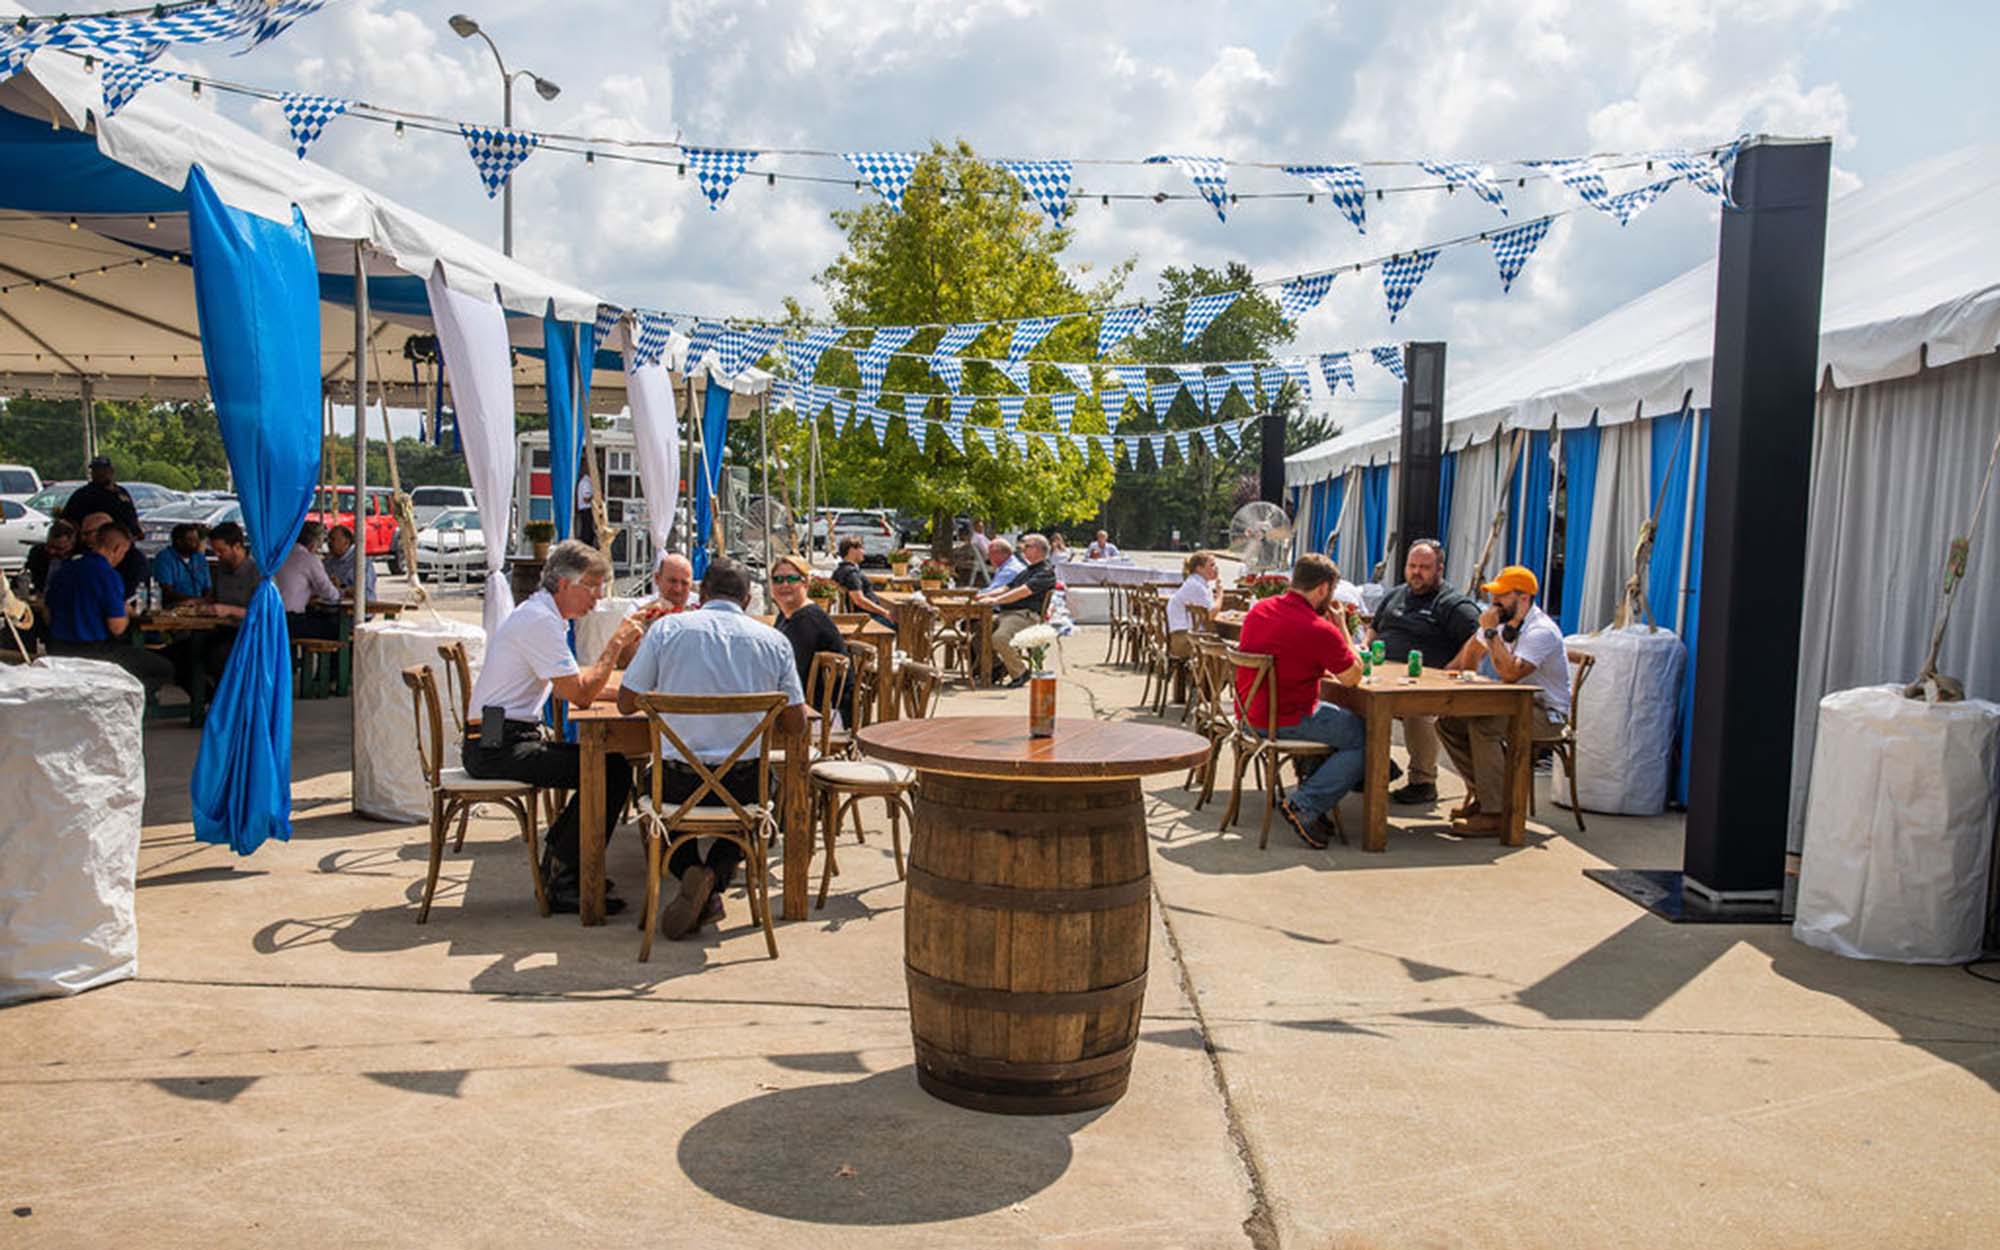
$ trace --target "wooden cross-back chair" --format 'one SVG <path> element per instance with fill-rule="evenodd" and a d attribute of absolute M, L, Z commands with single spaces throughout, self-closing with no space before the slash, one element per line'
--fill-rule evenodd
<path fill-rule="evenodd" d="M 1199 779 L 1201 792 L 1195 804 L 1198 811 L 1212 795 L 1222 747 L 1232 741 L 1235 728 L 1233 667 L 1228 658 L 1228 644 L 1214 635 L 1202 634 L 1192 638 L 1195 650 L 1192 665 L 1194 692 L 1190 704 L 1193 709 L 1192 728 L 1208 740 L 1209 750 L 1205 760 L 1190 770 L 1185 786 L 1191 789 Z"/>
<path fill-rule="evenodd" d="M 1252 674 L 1252 682 L 1238 711 L 1233 734 L 1235 754 L 1231 801 L 1219 828 L 1227 830 L 1238 814 L 1246 765 L 1256 764 L 1266 796 L 1259 845 L 1260 849 L 1267 849 L 1272 813 L 1282 793 L 1281 766 L 1286 759 L 1319 759 L 1331 754 L 1331 746 L 1306 739 L 1287 739 L 1278 737 L 1275 657 L 1228 648 L 1225 656 L 1234 669 L 1248 669 Z M 1267 722 L 1265 726 L 1246 725 L 1241 718 L 1254 703 L 1260 690 L 1265 696 Z M 1342 843 L 1346 842 L 1337 807 L 1329 809 L 1328 814 Z"/>
<path fill-rule="evenodd" d="M 805 689 L 806 704 L 818 714 L 816 754 L 823 757 L 832 754 L 847 754 L 852 744 L 852 731 L 834 729 L 834 713 L 837 698 L 851 671 L 853 661 L 849 655 L 830 652 L 818 652 L 813 655 L 808 671 Z"/>
<path fill-rule="evenodd" d="M 428 872 L 416 923 L 427 923 L 438 880 L 447 829 L 456 818 L 459 824 L 458 847 L 462 848 L 466 825 L 472 806 L 488 802 L 505 808 L 517 818 L 527 850 L 537 906 L 543 917 L 551 912 L 541 872 L 536 822 L 537 788 L 527 783 L 500 779 L 474 779 L 461 768 L 443 768 L 443 715 L 433 674 L 428 666 L 418 665 L 401 670 L 404 683 L 412 692 L 419 762 L 431 799 Z"/>
<path fill-rule="evenodd" d="M 456 735 L 462 738 L 472 721 L 470 698 L 473 682 L 467 649 L 461 640 L 438 645 L 437 652 L 444 664 L 447 704 Z M 559 788 L 543 788 L 538 791 L 542 807 L 542 821 L 551 828 L 568 800 L 568 790 Z M 466 832 L 466 819 L 462 817 L 454 850 L 461 849 Z"/>
<path fill-rule="evenodd" d="M 931 664 L 908 660 L 898 666 L 896 676 L 898 702 L 904 717 L 910 719 L 925 719 L 934 715 L 941 697 L 943 683 L 942 674 Z"/>
<path fill-rule="evenodd" d="M 645 906 L 638 921 L 643 932 L 639 960 L 648 961 L 659 920 L 660 884 L 674 851 L 685 843 L 706 835 L 730 840 L 743 852 L 744 885 L 753 923 L 761 923 L 771 959 L 778 955 L 769 903 L 768 835 L 776 829 L 773 804 L 769 801 L 773 727 L 788 703 L 782 692 L 731 695 L 637 694 L 635 699 L 648 724 L 652 770 L 649 793 L 640 800 L 639 812 L 646 843 L 648 870 Z M 756 721 L 722 762 L 712 765 L 699 761 L 674 724 L 698 716 L 753 716 Z M 676 763 L 693 771 L 698 782 L 693 792 L 669 812 L 664 799 L 665 760 L 662 743 L 672 748 Z M 725 775 L 754 750 L 757 766 L 756 801 L 746 803 L 733 796 L 724 783 Z M 720 805 L 703 802 L 713 797 Z"/>
<path fill-rule="evenodd" d="M 1596 661 L 1595 654 L 1570 649 L 1566 654 L 1571 673 L 1571 690 L 1570 713 L 1559 738 L 1544 745 L 1562 759 L 1569 786 L 1571 811 L 1579 833 L 1587 831 L 1578 795 L 1577 760 L 1578 724 L 1582 690 Z M 1534 790 L 1530 786 L 1530 814 L 1534 814 Z"/>
<path fill-rule="evenodd" d="M 892 679 L 892 675 L 879 673 L 879 655 L 873 643 L 849 641 L 847 645 L 854 680 L 850 683 L 848 704 L 842 710 L 850 735 L 872 722 L 874 710 L 878 707 L 879 681 Z"/>

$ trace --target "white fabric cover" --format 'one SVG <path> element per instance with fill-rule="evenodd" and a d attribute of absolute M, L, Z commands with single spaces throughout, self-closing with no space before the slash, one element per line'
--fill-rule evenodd
<path fill-rule="evenodd" d="M 459 759 L 453 718 L 454 700 L 438 648 L 455 640 L 464 643 L 472 676 L 478 676 L 487 637 L 480 628 L 427 613 L 410 613 L 394 621 L 368 620 L 354 631 L 353 697 L 356 707 L 356 723 L 371 727 L 354 742 L 353 799 L 355 810 L 367 816 L 406 823 L 429 820 L 430 800 L 418 756 L 413 694 L 402 682 L 402 669 L 421 665 L 431 669 L 438 689 L 443 726 L 445 763 Z"/>
<path fill-rule="evenodd" d="M 145 694 L 139 682 L 116 666 L 100 661 L 60 658 L 25 666 L 0 665 L 0 772 L 10 791 L 6 819 L 0 821 L 0 1003 L 76 993 L 137 974 L 138 940 L 134 896 L 145 790 L 141 724 Z"/>
<path fill-rule="evenodd" d="M 1083 586 L 1070 588 L 1065 592 L 1072 619 L 1079 624 L 1104 624 L 1109 622 L 1110 591 L 1104 587 Z"/>
<path fill-rule="evenodd" d="M 655 561 L 667 551 L 677 505 L 679 473 L 679 430 L 672 379 L 663 363 L 635 368 L 629 349 L 625 358 L 628 397 L 641 490 L 647 509 L 647 523 Z"/>
<path fill-rule="evenodd" d="M 1364 567 L 1366 550 L 1363 534 L 1365 507 L 1362 481 L 1363 467 L 1358 465 L 1346 471 L 1341 487 L 1344 500 L 1337 530 L 1337 548 L 1332 557 L 1340 571 L 1351 580 L 1361 581 L 1367 579 L 1370 571 Z"/>
<path fill-rule="evenodd" d="M 498 304 L 464 295 L 450 288 L 441 269 L 428 275 L 427 289 L 460 430 L 485 545 L 484 626 L 490 637 L 514 606 L 508 576 L 503 572 L 510 545 L 510 514 L 516 471 L 515 400 L 510 349 L 503 310 Z"/>
<path fill-rule="evenodd" d="M 575 655 L 580 666 L 594 664 L 624 618 L 632 613 L 642 601 L 636 598 L 608 597 L 599 600 L 590 612 L 574 621 Z"/>
<path fill-rule="evenodd" d="M 1463 592 L 1476 573 L 1479 557 L 1485 546 L 1499 498 L 1497 485 L 1501 453 L 1501 442 L 1494 440 L 1457 452 L 1445 543 L 1445 582 Z M 1489 577 L 1496 567 L 1490 558 L 1486 572 Z"/>
<path fill-rule="evenodd" d="M 1072 560 L 1054 565 L 1059 581 L 1067 588 L 1118 585 L 1141 585 L 1149 583 L 1163 583 L 1175 579 L 1175 573 L 1172 569 L 1143 567 L 1127 562 L 1087 562 L 1079 560 Z"/>
<path fill-rule="evenodd" d="M 1602 430 L 1586 567 L 1582 572 L 1584 587 L 1577 624 L 1583 631 L 1601 628 L 1612 623 L 1626 581 L 1633 571 L 1632 560 L 1641 528 L 1651 512 L 1649 473 L 1651 425 L 1626 424 Z"/>
<path fill-rule="evenodd" d="M 1593 654 L 1596 662 L 1582 690 L 1581 705 L 1575 709 L 1577 732 L 1577 798 L 1583 810 L 1625 815 L 1656 815 L 1665 810 L 1676 733 L 1680 684 L 1686 661 L 1686 646 L 1670 629 L 1649 630 L 1640 623 L 1621 630 L 1572 635 L 1565 640 L 1568 650 Z M 1569 778 L 1559 756 L 1551 791 L 1558 805 L 1569 806 Z"/>
<path fill-rule="evenodd" d="M 1917 963 L 1960 963 L 1981 954 L 2000 773 L 2000 704 L 1978 700 L 1932 705 L 1904 698 L 1894 684 L 1834 692 L 1821 701 L 1793 933 L 1802 943 L 1850 957 Z"/>

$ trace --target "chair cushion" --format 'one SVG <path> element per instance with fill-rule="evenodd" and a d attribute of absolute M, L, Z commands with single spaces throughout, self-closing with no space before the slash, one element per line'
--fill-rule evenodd
<path fill-rule="evenodd" d="M 484 779 L 471 777 L 463 768 L 445 768 L 440 771 L 439 788 L 449 792 L 479 792 L 508 795 L 531 792 L 535 787 L 527 783 L 503 779 Z"/>
<path fill-rule="evenodd" d="M 851 761 L 845 760 L 824 760 L 811 765 L 810 776 L 813 781 L 835 786 L 898 789 L 910 786 L 915 780 L 915 771 L 901 764 L 872 760 Z"/>

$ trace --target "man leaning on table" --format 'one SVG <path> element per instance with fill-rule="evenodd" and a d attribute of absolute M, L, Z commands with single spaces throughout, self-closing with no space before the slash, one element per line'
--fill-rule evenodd
<path fill-rule="evenodd" d="M 1499 681 L 1536 686 L 1531 719 L 1536 740 L 1559 739 L 1570 710 L 1570 675 L 1561 628 L 1534 602 L 1540 586 L 1534 572 L 1522 566 L 1508 566 L 1482 588 L 1491 600 L 1479 618 L 1479 631 L 1464 645 L 1455 667 L 1471 668 L 1476 661 L 1480 673 Z M 1438 735 L 1471 793 L 1468 803 L 1452 812 L 1453 829 L 1464 834 L 1495 835 L 1501 833 L 1505 788 L 1505 754 L 1510 718 L 1503 716 L 1439 718 Z"/>
<path fill-rule="evenodd" d="M 1049 596 L 1056 587 L 1057 577 L 1048 561 L 1050 548 L 1048 540 L 1037 532 L 1022 536 L 1019 553 L 1027 563 L 1023 570 L 998 591 L 990 587 L 979 594 L 976 599 L 996 606 L 992 637 L 995 649 L 1009 679 L 1006 685 L 1016 688 L 1026 685 L 1031 675 L 1027 662 L 1012 646 L 1011 639 L 1025 628 L 1043 621 Z"/>
<path fill-rule="evenodd" d="M 574 913 L 580 908 L 580 879 L 578 870 L 580 746 L 546 739 L 542 732 L 542 714 L 551 693 L 575 707 L 587 707 L 599 698 L 613 674 L 630 659 L 642 636 L 644 618 L 639 613 L 624 619 L 593 663 L 580 667 L 568 644 L 568 622 L 590 612 L 611 574 L 609 562 L 593 547 L 568 539 L 550 551 L 538 590 L 511 612 L 493 634 L 468 704 L 472 717 L 462 751 L 465 771 L 474 778 L 511 780 L 570 791 L 570 800 L 548 831 L 541 868 L 552 911 Z M 630 789 L 631 772 L 622 755 L 608 753 L 601 789 L 603 809 L 588 816 L 602 825 L 607 844 Z M 625 907 L 606 880 L 606 914 L 617 914 Z"/>
<path fill-rule="evenodd" d="M 776 724 L 780 735 L 798 735 L 805 726 L 804 696 L 792 644 L 776 629 L 747 615 L 751 585 L 748 569 L 738 561 L 722 556 L 711 563 L 701 583 L 701 607 L 650 626 L 625 672 L 618 695 L 619 710 L 628 716 L 638 710 L 638 695 L 656 693 L 679 695 L 732 695 L 781 692 L 788 701 Z M 676 847 L 667 865 L 680 887 L 660 913 L 661 936 L 676 940 L 723 915 L 722 897 L 743 857 L 739 846 L 716 837 L 703 857 L 695 839 Z M 759 718 L 754 714 L 689 716 L 677 721 L 674 729 L 703 764 L 713 766 L 725 762 Z M 701 777 L 681 759 L 671 741 L 662 741 L 662 802 L 675 806 L 688 800 L 701 786 Z M 742 804 L 763 803 L 767 797 L 757 793 L 758 762 L 748 751 L 721 779 L 724 788 Z"/>
<path fill-rule="evenodd" d="M 1362 678 L 1361 666 L 1345 631 L 1330 614 L 1340 575 L 1330 558 L 1315 553 L 1302 556 L 1295 564 L 1287 591 L 1256 602 L 1245 615 L 1237 649 L 1275 657 L 1271 675 L 1252 696 L 1253 671 L 1239 667 L 1236 676 L 1237 705 L 1245 725 L 1263 733 L 1272 725 L 1269 700 L 1276 697 L 1276 737 L 1321 742 L 1332 752 L 1279 803 L 1279 811 L 1301 839 L 1316 849 L 1323 849 L 1333 828 L 1327 814 L 1361 781 L 1364 770 L 1365 727 L 1359 716 L 1319 699 L 1321 680 L 1326 674 L 1351 687 Z"/>

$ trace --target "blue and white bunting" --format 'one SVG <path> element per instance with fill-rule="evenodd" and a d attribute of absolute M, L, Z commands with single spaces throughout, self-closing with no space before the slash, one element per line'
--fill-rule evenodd
<path fill-rule="evenodd" d="M 1280 313 L 1284 320 L 1296 325 L 1300 318 L 1319 304 L 1330 290 L 1336 275 L 1330 272 L 1294 278 L 1282 284 L 1280 298 Z"/>
<path fill-rule="evenodd" d="M 1048 397 L 1052 413 L 1059 431 L 1066 435 L 1070 433 L 1077 400 L 1076 393 L 1054 393 Z"/>
<path fill-rule="evenodd" d="M 1209 326 L 1241 296 L 1241 290 L 1229 290 L 1196 296 L 1189 300 L 1184 311 L 1181 342 L 1183 346 L 1191 345 Z"/>
<path fill-rule="evenodd" d="M 963 387 L 963 364 L 958 355 L 992 324 L 988 322 L 954 324 L 948 327 L 928 358 L 929 367 L 951 391 L 956 392 Z"/>
<path fill-rule="evenodd" d="M 1209 203 L 1220 220 L 1226 222 L 1226 210 L 1229 200 L 1227 188 L 1227 161 L 1222 157 L 1183 155 L 1153 155 L 1145 159 L 1145 164 L 1171 164 L 1187 176 L 1202 199 Z"/>
<path fill-rule="evenodd" d="M 1101 317 L 1097 342 L 1097 356 L 1102 357 L 1135 333 L 1150 320 L 1151 310 L 1142 305 L 1133 305 L 1106 310 Z"/>
<path fill-rule="evenodd" d="M 742 376 L 748 367 L 756 363 L 778 343 L 783 333 L 782 327 L 773 325 L 757 325 L 744 329 L 732 329 L 724 332 L 718 341 L 718 359 L 720 368 L 726 377 L 735 378 Z"/>
<path fill-rule="evenodd" d="M 1000 433 L 995 427 L 982 425 L 971 427 L 985 445 L 989 453 L 997 456 L 999 452 L 998 442 Z"/>
<path fill-rule="evenodd" d="M 1224 395 L 1225 399 L 1229 388 L 1235 389 L 1249 406 L 1255 407 L 1257 403 L 1257 383 L 1255 366 L 1246 362 L 1231 362 L 1224 365 L 1226 381 Z"/>
<path fill-rule="evenodd" d="M 1176 365 L 1171 367 L 1182 387 L 1193 401 L 1206 412 L 1212 411 L 1213 403 L 1203 366 L 1199 365 Z"/>
<path fill-rule="evenodd" d="M 1355 227 L 1359 233 L 1365 234 L 1366 210 L 1366 185 L 1360 168 L 1352 164 L 1317 164 L 1313 165 L 1290 165 L 1282 167 L 1285 173 L 1301 178 L 1325 193 Z"/>
<path fill-rule="evenodd" d="M 1268 402 L 1275 402 L 1289 376 L 1284 369 L 1276 365 L 1270 365 L 1259 371 L 1259 380 Z"/>
<path fill-rule="evenodd" d="M 1322 376 L 1326 383 L 1329 395 L 1336 394 L 1340 383 L 1344 381 L 1352 392 L 1356 388 L 1351 359 L 1348 352 L 1323 353 L 1319 359 Z"/>
<path fill-rule="evenodd" d="M 1100 411 L 1104 418 L 1108 428 L 1115 429 L 1119 423 L 1127 402 L 1136 398 L 1131 392 L 1121 391 L 1115 393 L 1107 390 L 1099 392 L 1096 397 Z"/>
<path fill-rule="evenodd" d="M 1024 394 L 1032 392 L 1032 364 L 1026 361 L 1008 361 L 999 363 L 1000 370 L 1018 390 Z"/>
<path fill-rule="evenodd" d="M 1140 365 L 1109 365 L 1109 371 L 1115 380 L 1141 402 L 1148 386 L 1147 367 Z"/>
<path fill-rule="evenodd" d="M 1586 205 L 1603 210 L 1610 196 L 1601 174 L 1589 160 L 1578 158 L 1564 158 L 1555 160 L 1528 162 L 1532 166 L 1546 170 L 1578 195 Z"/>
<path fill-rule="evenodd" d="M 1434 248 L 1393 257 L 1381 266 L 1381 275 L 1384 295 L 1392 324 L 1439 256 L 1439 250 Z"/>
<path fill-rule="evenodd" d="M 953 394 L 949 400 L 949 410 L 951 422 L 962 425 L 969 416 L 978 397 L 970 394 Z"/>
<path fill-rule="evenodd" d="M 1288 379 L 1296 384 L 1302 399 L 1310 393 L 1310 373 L 1307 357 L 1287 357 L 1278 359 L 1278 367 L 1284 371 Z"/>
<path fill-rule="evenodd" d="M 297 157 L 303 159 L 312 143 L 320 136 L 326 126 L 333 118 L 347 112 L 350 102 L 341 98 L 298 92 L 285 92 L 280 95 L 279 102 L 294 141 Z"/>
<path fill-rule="evenodd" d="M 720 322 L 699 321 L 689 336 L 689 343 L 683 358 L 682 371 L 689 374 L 702 364 L 704 358 L 717 344 L 725 328 Z"/>
<path fill-rule="evenodd" d="M 878 407 L 872 407 L 869 416 L 869 422 L 878 445 L 886 445 L 892 414 Z"/>
<path fill-rule="evenodd" d="M 1052 364 L 1078 391 L 1089 391 L 1095 388 L 1095 381 L 1089 366 L 1070 362 L 1043 362 Z"/>
<path fill-rule="evenodd" d="M 1476 162 L 1461 161 L 1421 160 L 1417 163 L 1425 171 L 1445 180 L 1448 186 L 1466 185 L 1481 199 L 1499 209 L 1504 216 L 1508 211 L 1500 187 L 1488 171 Z"/>
<path fill-rule="evenodd" d="M 1006 358 L 1011 362 L 1021 361 L 1039 345 L 1057 325 L 1066 319 L 1060 315 L 1026 318 L 1014 324 Z"/>
<path fill-rule="evenodd" d="M 635 363 L 640 366 L 657 364 L 662 361 L 674 327 L 674 320 L 662 314 L 649 311 L 641 311 L 637 316 L 637 330 L 634 351 Z"/>
<path fill-rule="evenodd" d="M 695 175 L 700 189 L 708 201 L 711 211 L 716 211 L 734 182 L 760 154 L 754 150 L 682 147 L 682 152 Z"/>
<path fill-rule="evenodd" d="M 1151 446 L 1155 467 L 1165 466 L 1165 454 L 1168 438 L 1165 434 L 1150 435 L 1148 439 Z"/>
<path fill-rule="evenodd" d="M 264 6 L 218 5 L 202 8 L 175 10 L 144 21 L 136 33 L 153 43 L 205 44 L 224 41 L 253 30 L 257 25 L 257 14 Z"/>
<path fill-rule="evenodd" d="M 808 381 L 813 378 L 823 355 L 845 335 L 846 328 L 838 326 L 815 327 L 802 339 L 787 340 L 784 345 L 786 361 L 795 377 Z"/>
<path fill-rule="evenodd" d="M 281 34 L 299 19 L 321 9 L 328 0 L 281 0 L 267 7 L 259 2 L 243 6 L 244 13 L 255 12 L 258 16 L 247 45 L 235 54 L 240 56 L 258 47 Z"/>
<path fill-rule="evenodd" d="M 1173 382 L 1152 384 L 1149 391 L 1150 401 L 1149 405 L 1155 416 L 1163 418 L 1176 400 L 1183 389 L 1183 384 L 1177 380 Z"/>
<path fill-rule="evenodd" d="M 1494 232 L 1488 237 L 1503 286 L 1503 291 L 1511 291 L 1511 285 L 1546 234 L 1551 224 L 1551 219 L 1544 218 Z"/>
<path fill-rule="evenodd" d="M 868 347 L 857 360 L 861 378 L 861 395 L 870 402 L 879 395 L 892 354 L 903 346 L 915 333 L 915 326 L 880 326 L 875 329 Z"/>
<path fill-rule="evenodd" d="M 101 69 L 100 80 L 105 118 L 112 118 L 144 87 L 164 80 L 180 78 L 181 74 L 144 65 L 119 62 L 108 62 Z"/>
<path fill-rule="evenodd" d="M 1032 161 L 1002 161 L 997 163 L 999 167 L 1017 180 L 1030 198 L 1042 208 L 1055 224 L 1061 225 L 1065 215 L 1073 175 L 1072 164 L 1066 160 L 1036 160 Z"/>
<path fill-rule="evenodd" d="M 1111 434 L 1091 436 L 1101 454 L 1107 463 L 1114 466 L 1118 463 L 1117 446 L 1117 441 Z"/>
<path fill-rule="evenodd" d="M 1028 453 L 1029 444 L 1027 432 L 1016 429 L 1007 431 L 1007 438 L 1018 454 L 1025 459 Z"/>
<path fill-rule="evenodd" d="M 1669 149 L 1653 154 L 1654 158 L 1666 164 L 1669 170 L 1679 175 L 1704 192 L 1726 202 L 1728 198 L 1721 165 L 1717 158 L 1706 154 L 1697 155 L 1684 149 Z M 1733 158 L 1733 146 L 1729 151 Z"/>
<path fill-rule="evenodd" d="M 528 158 L 539 144 L 539 137 L 535 133 L 490 127 L 478 127 L 460 123 L 459 128 L 489 198 L 496 196 L 507 183 L 515 169 Z"/>
<path fill-rule="evenodd" d="M 1052 458 L 1060 461 L 1059 443 L 1056 435 L 1045 432 L 1036 432 L 1034 436 L 1036 440 Z"/>
<path fill-rule="evenodd" d="M 905 192 L 915 170 L 918 157 L 913 153 L 876 151 L 872 152 L 843 152 L 843 157 L 865 178 L 871 183 L 895 212 L 900 213 Z"/>
<path fill-rule="evenodd" d="M 593 360 L 608 334 L 624 318 L 624 310 L 614 305 L 600 304 L 592 324 L 589 351 Z"/>
<path fill-rule="evenodd" d="M 843 396 L 836 395 L 829 400 L 827 407 L 836 430 L 844 430 L 851 427 L 855 402 Z"/>
<path fill-rule="evenodd" d="M 1373 346 L 1369 349 L 1371 357 L 1375 364 L 1387 371 L 1400 382 L 1407 382 L 1403 359 L 1403 350 L 1400 345 L 1387 344 Z"/>
<path fill-rule="evenodd" d="M 1003 428 L 1012 432 L 1018 428 L 1023 413 L 1026 397 L 1022 395 L 1004 395 L 997 398 Z"/>
<path fill-rule="evenodd" d="M 1673 185 L 1674 179 L 1646 185 L 1609 197 L 1600 207 L 1624 226 L 1650 206 Z"/>

